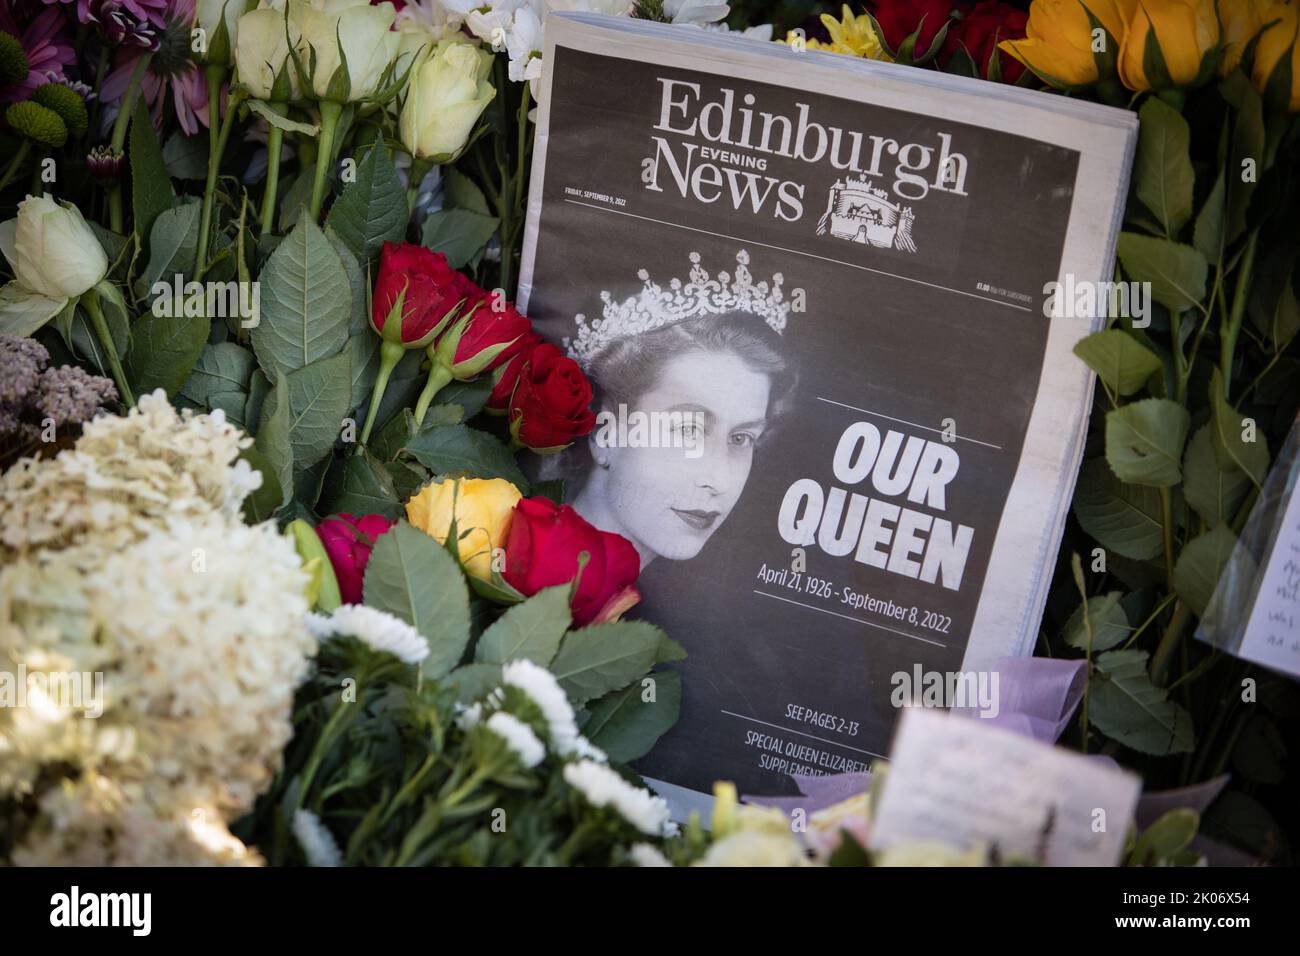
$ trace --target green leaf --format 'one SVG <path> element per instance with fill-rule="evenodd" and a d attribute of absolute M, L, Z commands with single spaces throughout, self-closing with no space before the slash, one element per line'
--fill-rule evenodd
<path fill-rule="evenodd" d="M 1167 691 L 1153 686 L 1146 672 L 1147 652 L 1135 650 L 1115 650 L 1101 654 L 1096 660 L 1097 671 L 1090 685 L 1088 708 L 1090 722 L 1101 732 L 1119 743 L 1143 753 L 1160 756 L 1190 751 L 1193 745 L 1193 733 L 1190 715 L 1181 706 L 1167 699 Z"/>
<path fill-rule="evenodd" d="M 446 256 L 449 266 L 454 269 L 461 269 L 486 245 L 496 231 L 499 219 L 466 209 L 446 209 L 429 215 L 425 221 L 422 234 L 423 245 Z"/>
<path fill-rule="evenodd" d="M 1073 503 L 1074 510 L 1082 528 L 1104 547 L 1130 559 L 1147 560 L 1163 553 L 1163 532 L 1160 496 L 1156 489 L 1140 485 L 1125 484 L 1116 478 L 1105 460 L 1099 458 L 1086 462 L 1081 470 Z"/>
<path fill-rule="evenodd" d="M 271 125 L 283 131 L 314 138 L 318 136 L 320 131 L 319 125 L 304 123 L 292 120 L 278 112 L 266 103 L 256 99 L 250 99 L 245 101 L 251 111 L 267 121 Z"/>
<path fill-rule="evenodd" d="M 181 391 L 206 344 L 211 323 L 206 316 L 159 316 L 147 314 L 135 321 L 131 331 L 131 344 L 125 368 L 126 376 L 137 394 L 143 394 L 162 387 L 170 397 Z"/>
<path fill-rule="evenodd" d="M 1132 336 L 1118 329 L 1108 329 L 1089 335 L 1074 346 L 1073 352 L 1093 369 L 1113 392 L 1126 396 L 1138 391 L 1152 375 L 1162 370 L 1163 366 L 1158 356 Z"/>
<path fill-rule="evenodd" d="M 274 386 L 266 396 L 261 408 L 260 420 L 254 446 L 260 454 L 273 474 L 281 492 L 280 506 L 287 504 L 292 498 L 294 489 L 293 474 L 293 456 L 290 438 L 290 406 L 288 398 L 288 385 L 283 372 L 276 372 Z"/>
<path fill-rule="evenodd" d="M 514 456 L 502 442 L 488 433 L 460 424 L 443 426 L 422 431 L 411 439 L 403 450 L 439 476 L 490 478 L 504 478 L 525 492 L 527 488 L 527 482 L 515 461 Z"/>
<path fill-rule="evenodd" d="M 327 505 L 321 513 L 348 513 L 359 515 L 376 513 L 392 519 L 400 518 L 404 512 L 391 477 L 381 464 L 366 449 L 359 449 L 338 466 L 337 480 L 332 484 L 329 479 L 334 473 L 327 477 L 325 488 L 322 492 L 322 499 Z"/>
<path fill-rule="evenodd" d="M 347 344 L 352 305 L 352 291 L 343 262 L 323 232 L 308 218 L 299 223 L 272 254 L 261 274 L 261 321 L 252 331 L 252 340 L 259 363 L 269 376 L 276 370 L 287 373 L 342 351 Z"/>
<path fill-rule="evenodd" d="M 132 184 L 132 200 L 135 231 L 142 236 L 150 235 L 155 219 L 175 204 L 176 199 L 160 146 L 145 101 L 144 96 L 137 98 L 135 111 L 131 121 L 129 143 Z"/>
<path fill-rule="evenodd" d="M 197 203 L 189 202 L 165 210 L 157 216 L 150 234 L 150 257 L 144 272 L 137 278 L 134 288 L 138 298 L 152 298 L 154 284 L 162 280 L 172 289 L 177 274 L 183 275 L 183 280 L 192 276 L 194 269 L 201 209 Z"/>
<path fill-rule="evenodd" d="M 1222 382 L 1219 372 L 1216 368 L 1212 373 L 1210 386 L 1211 418 L 1216 460 L 1222 469 L 1238 469 L 1245 473 L 1256 486 L 1261 486 L 1268 470 L 1269 458 L 1267 439 L 1257 422 L 1252 430 L 1245 416 L 1236 411 L 1224 397 Z M 1253 440 L 1246 440 L 1249 435 Z"/>
<path fill-rule="evenodd" d="M 544 588 L 523 602 L 508 609 L 481 635 L 475 650 L 475 661 L 490 663 L 503 663 L 518 659 L 526 659 L 545 667 L 551 663 L 572 620 L 569 606 L 570 584 Z"/>
<path fill-rule="evenodd" d="M 1244 727 L 1232 754 L 1233 765 L 1247 780 L 1267 784 L 1281 784 L 1285 779 L 1287 748 L 1285 739 L 1274 721 L 1262 714 L 1256 714 L 1250 718 Z"/>
<path fill-rule="evenodd" d="M 409 623 L 429 642 L 430 652 L 420 667 L 426 678 L 437 679 L 450 672 L 460 661 L 470 637 L 469 597 L 463 574 L 454 558 L 433 538 L 403 520 L 377 539 L 366 569 L 363 587 L 365 604 L 395 615 Z"/>
<path fill-rule="evenodd" d="M 1215 456 L 1212 426 L 1208 424 L 1196 431 L 1188 445 L 1183 466 L 1183 489 L 1185 500 L 1210 526 L 1230 522 L 1251 486 L 1250 477 L 1234 466 L 1225 470 L 1220 467 Z"/>
<path fill-rule="evenodd" d="M 455 404 L 462 409 L 461 421 L 467 421 L 482 410 L 491 394 L 493 384 L 491 375 L 482 375 L 468 382 L 453 381 L 439 391 L 436 397 L 438 404 Z"/>
<path fill-rule="evenodd" d="M 256 444 L 242 450 L 240 457 L 248 462 L 250 467 L 262 474 L 262 484 L 245 499 L 242 510 L 246 520 L 251 523 L 257 523 L 270 519 L 281 506 L 285 497 L 277 476 L 276 469 L 257 448 Z"/>
<path fill-rule="evenodd" d="M 1181 460 L 1183 447 L 1190 424 L 1190 416 L 1185 407 L 1171 400 L 1151 398 L 1120 407 L 1109 412 L 1106 417 L 1106 458 L 1117 477 L 1124 482 L 1159 487 L 1168 487 L 1178 484 L 1181 479 Z"/>
<path fill-rule="evenodd" d="M 1188 845 L 1197 834 L 1200 818 L 1196 811 L 1188 808 L 1179 808 L 1167 812 L 1156 820 L 1140 834 L 1130 855 L 1130 865 L 1147 866 L 1163 861 L 1167 861 Z"/>
<path fill-rule="evenodd" d="M 162 153 L 168 174 L 173 178 L 191 180 L 202 180 L 206 179 L 209 143 L 207 135 L 187 135 L 178 129 L 164 144 Z"/>
<path fill-rule="evenodd" d="M 327 226 L 325 233 L 338 254 L 346 272 L 352 291 L 352 305 L 349 323 L 349 335 L 355 337 L 364 336 L 378 344 L 379 340 L 370 327 L 368 304 L 368 284 L 355 255 L 339 235 L 331 228 Z"/>
<path fill-rule="evenodd" d="M 290 411 L 290 432 L 295 468 L 304 469 L 312 466 L 331 451 L 341 432 L 343 419 L 349 414 L 351 396 L 350 355 L 346 351 L 315 362 L 289 373 L 286 378 L 289 389 Z"/>
<path fill-rule="evenodd" d="M 550 668 L 576 706 L 625 686 L 647 672 L 653 664 L 661 633 L 659 629 L 645 621 L 621 621 L 595 625 L 570 632 L 565 638 Z"/>
<path fill-rule="evenodd" d="M 1101 596 L 1090 598 L 1087 603 L 1087 618 L 1091 628 L 1091 650 L 1094 654 L 1111 648 L 1127 639 L 1132 632 L 1127 615 L 1120 603 L 1123 594 L 1117 590 Z M 1088 650 L 1089 632 L 1084 620 L 1084 606 L 1082 602 L 1067 621 L 1061 636 L 1066 644 L 1081 650 Z"/>
<path fill-rule="evenodd" d="M 464 704 L 469 704 L 480 700 L 501 684 L 501 668 L 500 664 L 470 663 L 457 668 L 445 676 L 441 681 L 442 685 L 450 688 L 454 691 L 457 701 Z"/>
<path fill-rule="evenodd" d="M 332 228 L 362 263 L 371 262 L 377 257 L 385 241 L 400 242 L 404 239 L 410 215 L 405 192 L 382 139 L 367 151 L 357 166 L 355 180 L 346 186 L 330 210 L 327 220 L 328 227 Z"/>
<path fill-rule="evenodd" d="M 14 280 L 0 288 L 0 334 L 16 337 L 29 337 L 62 312 L 68 306 L 68 300 L 50 298 L 27 290 Z"/>
<path fill-rule="evenodd" d="M 1122 232 L 1119 238 L 1118 253 L 1125 272 L 1135 281 L 1150 282 L 1154 299 L 1171 310 L 1182 311 L 1196 307 L 1205 298 L 1208 264 L 1204 256 L 1192 247 L 1164 239 L 1148 237 L 1129 232 Z"/>
<path fill-rule="evenodd" d="M 1249 313 L 1253 324 L 1260 333 L 1268 338 L 1275 353 L 1281 353 L 1300 330 L 1300 305 L 1292 284 L 1292 272 L 1277 270 L 1266 275 L 1256 274 L 1249 302 Z"/>
<path fill-rule="evenodd" d="M 1226 525 L 1218 525 L 1210 530 L 1194 538 L 1183 547 L 1174 568 L 1174 586 L 1179 598 L 1199 616 L 1203 616 L 1224 569 L 1236 545 L 1236 537 Z"/>
<path fill-rule="evenodd" d="M 1194 246 L 1211 265 L 1219 263 L 1224 251 L 1226 231 L 1226 196 L 1225 173 L 1220 169 L 1213 187 L 1196 220 L 1193 239 Z"/>
<path fill-rule="evenodd" d="M 1133 174 L 1137 196 L 1164 226 L 1167 236 L 1174 238 L 1192 215 L 1194 173 L 1189 153 L 1190 135 L 1188 123 L 1179 112 L 1159 98 L 1153 96 L 1146 100 L 1139 112 L 1140 134 Z"/>
<path fill-rule="evenodd" d="M 680 714 L 681 694 L 681 676 L 675 670 L 659 670 L 649 675 L 648 679 L 653 681 L 654 701 L 642 700 L 648 690 L 641 681 L 636 681 L 625 688 L 607 695 L 589 705 L 590 716 L 583 728 L 584 735 L 614 761 L 628 763 L 647 754 L 658 739 L 675 724 Z"/>
<path fill-rule="evenodd" d="M 215 344 L 206 344 L 181 392 L 183 396 L 198 404 L 213 407 L 211 400 L 213 395 L 233 392 L 246 396 L 249 390 L 253 371 L 256 363 L 252 353 L 234 342 L 222 342 Z"/>
<path fill-rule="evenodd" d="M 1253 194 L 1262 175 L 1266 133 L 1262 100 L 1248 77 L 1242 71 L 1235 71 L 1224 78 L 1221 87 L 1224 96 L 1233 106 L 1232 130 L 1227 149 L 1226 178 L 1227 192 L 1226 229 L 1225 242 L 1231 244 L 1247 229 L 1247 214 Z M 1248 178 L 1245 173 L 1247 163 L 1253 167 L 1254 175 Z"/>
<path fill-rule="evenodd" d="M 488 203 L 481 189 L 467 176 L 457 170 L 453 165 L 443 166 L 442 177 L 447 206 L 455 208 L 466 209 L 487 216 L 491 215 Z"/>
<path fill-rule="evenodd" d="M 290 186 L 282 191 L 282 197 L 279 203 L 278 218 L 280 232 L 288 232 L 297 226 L 305 211 L 310 204 L 314 183 L 315 164 L 311 163 L 302 168 Z"/>

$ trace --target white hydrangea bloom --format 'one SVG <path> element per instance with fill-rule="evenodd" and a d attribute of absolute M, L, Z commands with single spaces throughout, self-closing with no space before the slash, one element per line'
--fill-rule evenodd
<path fill-rule="evenodd" d="M 317 614 L 311 615 L 308 623 L 313 634 L 319 641 L 331 636 L 347 635 L 355 637 L 375 650 L 386 652 L 409 664 L 418 664 L 429 655 L 428 642 L 415 628 L 393 615 L 369 606 L 344 604 L 327 617 Z"/>
<path fill-rule="evenodd" d="M 253 443 L 251 437 L 225 421 L 225 414 L 197 415 L 188 410 L 178 413 L 161 389 L 141 398 L 126 416 L 102 415 L 87 423 L 75 445 L 51 459 L 22 459 L 0 477 L 0 558 L 7 560 L 32 549 L 64 549 L 76 543 L 110 552 L 137 540 L 172 520 L 206 515 L 214 508 L 227 518 L 238 517 L 244 498 L 261 483 L 261 474 L 235 464 L 241 451 Z"/>
<path fill-rule="evenodd" d="M 644 833 L 655 836 L 669 836 L 677 831 L 671 820 L 667 803 L 647 790 L 631 785 L 613 770 L 599 763 L 584 759 L 567 764 L 564 769 L 564 779 L 583 795 L 588 802 L 597 807 L 611 807 L 626 821 Z"/>
<path fill-rule="evenodd" d="M 673 865 L 656 846 L 646 843 L 638 843 L 629 848 L 628 855 L 632 862 L 639 867 L 669 867 Z"/>
<path fill-rule="evenodd" d="M 343 855 L 332 835 L 315 813 L 302 809 L 295 810 L 292 825 L 293 832 L 304 852 L 309 866 L 316 867 L 340 867 L 343 863 Z"/>
<path fill-rule="evenodd" d="M 509 748 L 526 768 L 534 768 L 545 758 L 545 746 L 528 725 L 510 713 L 503 711 L 498 711 L 490 716 L 485 723 L 485 727 L 504 740 Z"/>

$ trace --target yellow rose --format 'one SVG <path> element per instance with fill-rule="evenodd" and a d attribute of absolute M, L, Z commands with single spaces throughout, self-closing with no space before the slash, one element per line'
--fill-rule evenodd
<path fill-rule="evenodd" d="M 1275 70 L 1284 59 L 1289 57 L 1291 81 L 1287 107 L 1292 113 L 1300 110 L 1300 16 L 1297 6 L 1293 4 L 1276 3 L 1265 11 L 1264 22 L 1277 21 L 1262 34 L 1256 48 L 1252 78 L 1255 85 L 1263 94 L 1266 90 Z"/>
<path fill-rule="evenodd" d="M 1218 6 L 1223 28 L 1224 51 L 1219 70 L 1220 75 L 1226 75 L 1236 68 L 1248 44 L 1268 20 L 1265 13 L 1272 0 L 1218 0 Z"/>
<path fill-rule="evenodd" d="M 1218 49 L 1220 38 L 1219 21 L 1213 0 L 1140 0 L 1129 21 L 1127 33 L 1121 44 L 1118 73 L 1125 86 L 1134 91 L 1157 90 L 1191 85 L 1203 77 L 1202 70 L 1207 55 Z"/>
<path fill-rule="evenodd" d="M 1000 49 L 1014 57 L 1045 81 L 1060 87 L 1075 87 L 1096 83 L 1099 78 L 1098 59 L 1118 52 L 1117 47 L 1125 32 L 1127 22 L 1137 0 L 1035 0 L 1030 9 L 1025 39 L 1004 41 L 999 44 Z M 1088 12 L 1110 36 L 1101 38 L 1103 48 L 1097 51 L 1093 33 L 1094 27 Z M 1116 49 L 1106 50 L 1108 44 L 1114 44 Z"/>
<path fill-rule="evenodd" d="M 491 581 L 493 551 L 504 546 L 515 505 L 522 495 L 513 484 L 503 479 L 448 479 L 433 482 L 423 488 L 407 502 L 406 511 L 409 522 L 445 545 L 452 519 L 453 501 L 458 534 L 457 551 L 458 557 L 468 573 L 484 581 Z"/>

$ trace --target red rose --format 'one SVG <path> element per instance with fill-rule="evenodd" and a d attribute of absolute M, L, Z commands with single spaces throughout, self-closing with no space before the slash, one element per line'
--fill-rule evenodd
<path fill-rule="evenodd" d="M 595 528 L 567 505 L 557 505 L 544 497 L 521 499 L 515 506 L 505 547 L 505 580 L 522 593 L 530 596 L 543 588 L 571 581 L 577 573 L 579 553 L 587 552 L 590 558 L 584 569 L 572 605 L 574 623 L 581 626 L 598 619 L 608 605 L 625 611 L 640 569 L 639 556 L 632 544 L 621 536 Z"/>
<path fill-rule="evenodd" d="M 1021 62 L 998 50 L 998 42 L 1005 40 L 1023 39 L 1026 35 L 1027 14 L 1000 0 L 981 0 L 963 19 L 954 21 L 945 39 L 943 56 L 945 63 L 963 46 L 974 60 L 978 74 L 989 79 L 992 59 L 996 54 L 999 62 L 1001 83 L 1014 83 L 1023 75 L 1025 68 Z"/>
<path fill-rule="evenodd" d="M 496 293 L 489 293 L 479 300 L 477 305 L 442 334 L 431 353 L 434 361 L 448 369 L 455 380 L 465 381 L 505 363 L 523 346 L 524 338 L 531 330 L 531 321 Z"/>
<path fill-rule="evenodd" d="M 901 44 L 920 26 L 921 30 L 912 52 L 913 58 L 920 58 L 927 54 L 936 35 L 949 20 L 951 12 L 957 4 L 952 0 L 875 0 L 872 12 L 880 26 L 890 50 L 897 52 Z"/>
<path fill-rule="evenodd" d="M 595 416 L 591 410 L 592 392 L 590 383 L 576 362 L 562 353 L 558 347 L 548 343 L 540 343 L 533 348 L 523 365 L 509 404 L 510 433 L 516 442 L 535 451 L 557 450 L 591 431 L 595 423 Z"/>
<path fill-rule="evenodd" d="M 389 530 L 395 522 L 381 515 L 373 514 L 359 518 L 345 513 L 324 520 L 315 528 L 331 561 L 344 603 L 357 604 L 362 602 L 364 573 L 377 538 Z"/>
<path fill-rule="evenodd" d="M 498 366 L 493 390 L 486 404 L 487 411 L 504 414 L 507 410 L 519 376 L 534 347 L 544 341 L 534 332 L 530 331 L 509 350 L 513 353 L 510 359 L 504 364 Z"/>
<path fill-rule="evenodd" d="M 407 348 L 425 348 L 456 314 L 457 306 L 481 295 L 481 291 L 464 275 L 448 266 L 445 256 L 418 245 L 384 242 L 372 302 L 372 325 L 387 341 L 398 343 Z M 389 322 L 400 315 L 400 322 Z"/>

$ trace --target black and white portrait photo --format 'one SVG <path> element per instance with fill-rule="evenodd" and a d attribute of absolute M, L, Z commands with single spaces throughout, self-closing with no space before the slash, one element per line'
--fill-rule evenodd
<path fill-rule="evenodd" d="M 598 527 L 621 534 L 636 546 L 643 570 L 656 560 L 687 561 L 694 559 L 734 511 L 768 438 L 788 410 L 798 374 L 781 337 L 791 310 L 783 295 L 781 274 L 755 281 L 748 268 L 749 254 L 741 249 L 731 263 L 710 274 L 696 252 L 689 253 L 689 275 L 660 284 L 648 276 L 637 294 L 621 300 L 604 290 L 592 299 L 604 303 L 602 317 L 590 322 L 579 316 L 574 334 L 564 344 L 592 381 L 598 428 L 552 462 L 552 474 L 565 480 L 566 498 L 583 517 Z"/>

